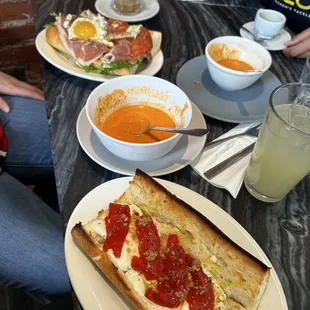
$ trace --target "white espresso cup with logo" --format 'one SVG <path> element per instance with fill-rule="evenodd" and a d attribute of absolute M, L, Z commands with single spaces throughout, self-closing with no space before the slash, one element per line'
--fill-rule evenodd
<path fill-rule="evenodd" d="M 282 30 L 285 25 L 286 21 L 286 17 L 281 13 L 274 10 L 264 9 L 259 9 L 257 12 L 254 23 L 254 31 L 256 36 L 263 39 L 271 39 L 277 35 Z"/>

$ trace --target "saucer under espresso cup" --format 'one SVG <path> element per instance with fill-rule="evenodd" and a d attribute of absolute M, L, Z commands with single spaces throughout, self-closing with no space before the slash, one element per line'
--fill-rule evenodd
<path fill-rule="evenodd" d="M 274 10 L 264 9 L 259 9 L 257 12 L 254 22 L 254 32 L 255 36 L 261 39 L 271 39 L 275 37 L 284 27 L 286 22 L 286 18 L 283 14 L 279 12 Z"/>
<path fill-rule="evenodd" d="M 260 44 L 266 49 L 270 51 L 278 51 L 282 50 L 286 48 L 285 43 L 287 41 L 291 40 L 291 36 L 289 32 L 284 28 L 283 28 L 278 35 L 276 35 L 273 39 L 256 41 L 256 42 Z M 254 21 L 252 21 L 245 24 L 241 27 L 239 32 L 240 32 L 241 37 L 254 41 Z M 244 28 L 248 30 L 246 32 Z"/>

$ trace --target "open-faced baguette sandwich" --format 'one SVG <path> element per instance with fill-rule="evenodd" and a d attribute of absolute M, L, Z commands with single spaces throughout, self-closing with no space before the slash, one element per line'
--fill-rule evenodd
<path fill-rule="evenodd" d="M 267 285 L 270 274 L 270 269 L 258 260 L 234 243 L 209 221 L 187 204 L 173 195 L 153 179 L 138 169 L 128 188 L 119 199 L 109 205 L 109 209 L 100 211 L 97 218 L 86 224 L 77 223 L 71 232 L 74 239 L 83 250 L 110 280 L 137 309 L 147 309 L 158 310 L 171 308 L 184 310 L 239 309 L 256 309 Z"/>
<path fill-rule="evenodd" d="M 160 51 L 162 36 L 160 32 L 148 30 L 141 25 L 131 25 L 122 21 L 106 19 L 99 14 L 95 15 L 91 11 L 87 10 L 78 15 L 67 14 L 69 15 L 55 14 L 55 23 L 49 23 L 46 27 L 46 37 L 47 41 L 51 46 L 73 58 L 78 66 L 89 72 L 99 73 L 103 74 L 124 75 L 134 74 L 142 70 L 145 66 L 151 62 L 153 57 Z"/>

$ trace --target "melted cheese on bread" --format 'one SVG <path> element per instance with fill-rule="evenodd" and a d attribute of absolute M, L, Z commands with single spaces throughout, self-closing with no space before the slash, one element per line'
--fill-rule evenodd
<path fill-rule="evenodd" d="M 142 274 L 131 267 L 131 261 L 134 256 L 139 256 L 138 246 L 140 245 L 136 235 L 134 221 L 131 217 L 129 231 L 123 246 L 120 258 L 116 258 L 110 248 L 107 252 L 107 254 L 113 264 L 124 276 L 127 285 L 138 294 L 143 301 L 147 309 L 152 310 L 160 310 L 171 309 L 169 308 L 160 306 L 147 299 L 144 295 L 147 288 L 156 284 L 146 281 Z M 99 216 L 84 226 L 85 231 L 91 236 L 96 246 L 102 250 L 105 239 L 107 235 L 105 223 L 105 218 L 108 214 L 108 210 L 100 212 Z M 214 303 L 214 310 L 225 310 L 224 302 L 226 298 L 225 294 L 211 274 L 205 264 L 202 264 L 203 270 L 210 280 L 213 288 L 215 300 Z M 129 205 L 131 215 L 135 212 L 141 215 L 143 214 L 140 208 L 135 205 Z M 178 310 L 189 310 L 189 306 L 186 301 L 179 307 L 173 309 Z M 100 255 L 92 258 L 95 261 L 100 259 Z"/>

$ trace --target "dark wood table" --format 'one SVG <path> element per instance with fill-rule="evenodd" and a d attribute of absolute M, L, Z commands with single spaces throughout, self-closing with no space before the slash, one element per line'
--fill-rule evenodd
<path fill-rule="evenodd" d="M 280 202 L 273 204 L 266 204 L 254 199 L 243 186 L 237 199 L 233 199 L 228 192 L 214 187 L 201 178 L 189 166 L 177 172 L 163 177 L 163 178 L 190 188 L 211 200 L 237 220 L 254 238 L 265 252 L 274 266 L 283 286 L 287 299 L 289 309 L 310 309 L 310 233 L 310 193 L 309 189 L 310 179 L 309 175 L 301 182 Z M 123 176 L 107 170 L 93 162 L 83 151 L 79 145 L 75 129 L 77 118 L 88 96 L 98 83 L 68 75 L 42 60 L 45 95 L 48 102 L 47 111 L 52 139 L 52 146 L 59 202 L 65 224 L 78 202 L 92 189 L 103 182 Z M 177 72 L 186 61 L 202 54 L 208 41 L 222 35 L 238 35 L 240 27 L 248 21 L 252 21 L 259 6 L 259 1 L 241 0 L 211 0 L 195 3 L 172 0 L 160 0 L 161 9 L 158 15 L 144 23 L 148 28 L 163 32 L 163 50 L 165 61 L 162 70 L 156 75 L 175 83 Z M 49 11 L 76 13 L 88 8 L 94 11 L 94 0 L 33 0 L 36 31 L 39 32 L 48 19 Z M 303 66 L 303 60 L 288 59 L 280 52 L 272 52 L 273 62 L 271 69 L 283 83 L 297 81 Z M 210 130 L 209 141 L 232 128 L 234 124 L 226 123 L 205 117 Z"/>

